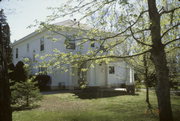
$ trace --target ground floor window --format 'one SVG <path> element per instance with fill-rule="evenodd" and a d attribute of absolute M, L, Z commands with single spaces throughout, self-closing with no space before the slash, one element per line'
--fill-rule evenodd
<path fill-rule="evenodd" d="M 115 67 L 113 66 L 109 66 L 109 74 L 114 74 L 115 72 Z"/>
<path fill-rule="evenodd" d="M 39 67 L 39 74 L 45 74 L 46 76 L 47 72 L 47 67 Z"/>

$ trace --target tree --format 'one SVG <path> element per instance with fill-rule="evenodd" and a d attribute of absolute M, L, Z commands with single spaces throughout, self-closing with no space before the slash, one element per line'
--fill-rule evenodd
<path fill-rule="evenodd" d="M 12 97 L 11 98 L 12 104 L 17 108 L 22 107 L 22 108 L 26 107 L 26 108 L 31 106 L 31 104 L 35 103 L 35 102 L 40 100 L 42 99 L 42 95 L 41 95 L 37 86 L 36 87 L 37 83 L 38 82 L 34 82 L 33 79 L 34 78 L 29 79 L 25 80 L 27 81 L 21 82 L 17 82 L 12 86 L 11 87 L 11 91 L 12 89 L 11 93 Z"/>
<path fill-rule="evenodd" d="M 54 13 L 53 17 L 48 17 L 48 22 L 56 18 L 74 14 L 82 12 L 83 16 L 79 20 L 86 18 L 92 22 L 98 29 L 94 29 L 90 29 L 88 33 L 81 38 L 76 37 L 75 41 L 81 41 L 79 45 L 86 43 L 91 43 L 95 42 L 99 44 L 98 49 L 90 50 L 85 56 L 85 54 L 59 53 L 55 53 L 59 60 L 61 59 L 61 64 L 59 61 L 58 63 L 63 66 L 64 62 L 63 59 L 66 60 L 69 58 L 72 60 L 67 64 L 73 63 L 84 62 L 90 62 L 95 61 L 95 62 L 115 60 L 135 57 L 143 54 L 150 53 L 152 62 L 153 62 L 155 69 L 157 80 L 156 92 L 158 101 L 159 117 L 160 121 L 173 121 L 171 105 L 170 97 L 169 70 L 167 64 L 167 56 L 166 58 L 167 47 L 173 43 L 178 43 L 179 36 L 173 33 L 179 32 L 178 27 L 180 25 L 178 11 L 179 13 L 178 1 L 171 1 L 173 0 L 166 1 L 162 0 L 158 1 L 154 0 L 141 1 L 115 0 L 93 0 L 89 1 L 77 0 L 76 2 L 72 2 L 68 1 L 66 5 L 53 9 Z M 132 47 L 130 53 L 117 53 L 116 50 L 122 48 L 122 45 L 128 48 L 129 44 L 140 47 L 142 46 L 146 46 L 146 50 L 140 48 L 139 52 L 134 52 Z M 54 32 L 58 34 L 63 35 L 60 31 L 66 29 L 61 26 L 56 27 L 53 25 L 43 23 L 41 26 Z M 147 41 L 142 41 L 143 39 L 141 32 L 144 32 L 146 37 L 145 40 Z M 79 34 L 78 29 L 76 35 L 77 37 Z M 143 24 L 141 21 L 142 17 L 144 20 Z M 145 10 L 141 8 L 149 8 Z M 97 31 L 99 29 L 104 31 Z M 171 6 L 167 5 L 171 4 Z"/>
<path fill-rule="evenodd" d="M 9 84 L 8 69 L 8 65 L 7 67 L 8 61 L 7 63 L 9 56 L 8 58 L 9 52 L 10 45 L 9 47 L 10 41 L 10 33 L 8 23 L 6 22 L 6 18 L 3 12 L 3 10 L 1 10 L 0 13 L 0 109 L 1 107 L 0 114 L 0 120 L 3 121 L 12 121 L 12 113 L 10 103 L 10 91 Z"/>
<path fill-rule="evenodd" d="M 35 77 L 27 74 L 30 74 L 30 62 L 28 58 L 24 58 L 23 61 L 19 61 L 16 65 L 15 69 L 14 70 L 14 74 L 11 75 L 15 75 L 14 78 L 14 80 L 10 80 L 14 83 L 11 83 L 11 99 L 12 107 L 19 108 L 27 108 L 31 106 L 33 105 L 30 105 L 36 102 L 34 101 L 38 101 L 42 99 L 42 95 L 41 95 L 37 86 L 37 81 L 36 83 L 34 79 Z M 13 71 L 13 68 L 12 69 Z"/>
<path fill-rule="evenodd" d="M 17 82 L 25 82 L 27 79 L 27 72 L 25 71 L 24 64 L 22 61 L 19 61 L 16 65 L 14 72 L 15 78 L 13 79 Z"/>

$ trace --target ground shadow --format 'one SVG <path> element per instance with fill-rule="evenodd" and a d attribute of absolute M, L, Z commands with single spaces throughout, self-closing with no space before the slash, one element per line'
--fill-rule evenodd
<path fill-rule="evenodd" d="M 33 105 L 28 107 L 24 106 L 12 106 L 12 111 L 20 111 L 31 110 L 37 108 L 41 107 L 39 106 L 41 105 Z"/>
<path fill-rule="evenodd" d="M 112 97 L 116 96 L 129 95 L 139 95 L 137 94 L 130 94 L 125 91 L 127 90 L 119 90 L 109 89 L 93 88 L 88 88 L 81 90 L 77 90 L 73 92 L 77 97 L 78 95 L 78 98 L 83 99 L 92 99 L 101 98 Z"/>
<path fill-rule="evenodd" d="M 63 93 L 71 93 L 75 91 L 73 90 L 67 90 L 64 89 L 60 90 L 53 90 L 45 91 L 41 91 L 41 94 L 44 95 L 49 95 Z"/>

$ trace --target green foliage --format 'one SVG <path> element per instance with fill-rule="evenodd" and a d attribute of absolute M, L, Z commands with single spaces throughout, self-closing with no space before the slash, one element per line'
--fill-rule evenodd
<path fill-rule="evenodd" d="M 85 81 L 81 82 L 80 81 L 80 85 L 79 83 L 81 89 L 85 89 L 87 86 L 87 82 Z"/>
<path fill-rule="evenodd" d="M 14 78 L 15 81 L 17 82 L 21 82 L 22 81 L 23 82 L 27 80 L 27 73 L 24 67 L 24 63 L 21 61 L 19 61 L 16 65 L 14 72 L 15 77 Z"/>
<path fill-rule="evenodd" d="M 140 82 L 136 82 L 135 84 L 135 88 L 138 93 L 142 87 L 142 84 Z"/>
<path fill-rule="evenodd" d="M 20 107 L 18 106 L 22 107 L 21 106 L 23 107 L 25 107 L 23 106 L 28 107 L 36 101 L 38 101 L 42 99 L 42 95 L 40 94 L 39 90 L 35 85 L 37 84 L 31 80 L 33 79 L 29 79 L 24 82 L 17 82 L 12 86 L 11 87 L 11 91 L 12 89 L 11 93 L 12 97 L 11 98 L 12 104 L 15 104 L 13 105 Z"/>

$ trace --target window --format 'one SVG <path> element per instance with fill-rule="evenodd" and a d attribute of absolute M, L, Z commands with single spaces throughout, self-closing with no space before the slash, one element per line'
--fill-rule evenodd
<path fill-rule="evenodd" d="M 29 42 L 27 45 L 27 52 L 29 52 Z"/>
<path fill-rule="evenodd" d="M 66 47 L 66 49 L 75 49 L 76 48 L 75 41 L 74 37 L 70 36 L 66 37 L 65 43 Z"/>
<path fill-rule="evenodd" d="M 115 67 L 113 66 L 109 66 L 109 74 L 114 74 L 115 72 Z"/>
<path fill-rule="evenodd" d="M 104 52 L 106 51 L 106 49 L 103 44 L 102 46 L 101 44 L 100 49 L 101 50 Z"/>
<path fill-rule="evenodd" d="M 16 58 L 18 58 L 18 48 L 16 48 Z"/>
<path fill-rule="evenodd" d="M 43 36 L 40 40 L 40 51 L 44 51 L 44 38 Z"/>
<path fill-rule="evenodd" d="M 39 74 L 43 74 L 47 75 L 47 67 L 39 67 Z"/>
<path fill-rule="evenodd" d="M 90 47 L 91 45 L 91 47 L 95 47 L 95 43 L 91 43 Z"/>
<path fill-rule="evenodd" d="M 35 56 L 36 52 L 37 51 L 33 50 L 33 61 L 37 61 L 36 60 Z"/>
<path fill-rule="evenodd" d="M 75 43 L 70 42 L 66 44 L 66 49 L 75 49 L 76 45 L 75 47 Z"/>

